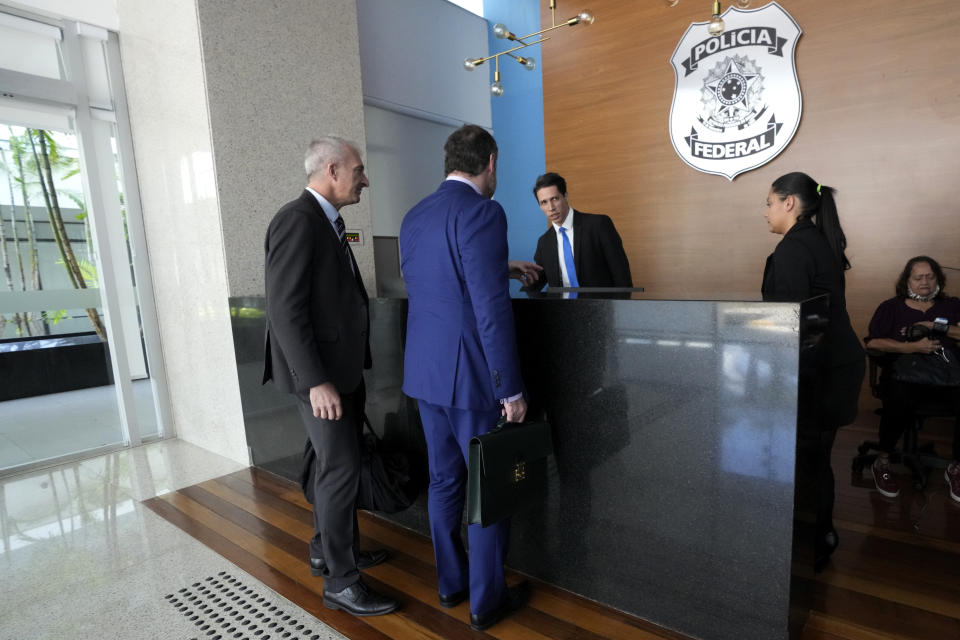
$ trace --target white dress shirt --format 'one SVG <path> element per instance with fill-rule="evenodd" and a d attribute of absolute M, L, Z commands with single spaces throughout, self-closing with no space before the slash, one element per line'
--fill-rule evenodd
<path fill-rule="evenodd" d="M 318 202 L 324 212 L 339 239 L 339 233 L 335 221 L 340 215 L 336 208 L 323 196 L 308 186 L 306 190 L 312 194 Z M 353 263 L 352 252 L 348 249 L 349 260 L 348 261 L 351 269 L 356 275 L 356 271 Z"/>
<path fill-rule="evenodd" d="M 445 180 L 459 181 L 468 185 L 478 194 L 482 195 L 480 188 L 470 180 L 464 177 L 455 175 L 448 175 Z"/>

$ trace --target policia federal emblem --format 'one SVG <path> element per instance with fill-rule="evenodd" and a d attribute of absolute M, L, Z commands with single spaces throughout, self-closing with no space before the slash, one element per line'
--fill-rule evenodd
<path fill-rule="evenodd" d="M 706 22 L 690 24 L 671 59 L 676 81 L 670 117 L 671 138 L 676 151 L 685 162 L 699 171 L 726 176 L 730 181 L 741 173 L 761 166 L 779 154 L 791 140 L 799 125 L 802 101 L 794 58 L 796 43 L 802 32 L 790 15 L 775 1 L 759 9 L 749 10 L 730 8 L 722 15 L 727 28 L 720 36 L 709 36 Z"/>

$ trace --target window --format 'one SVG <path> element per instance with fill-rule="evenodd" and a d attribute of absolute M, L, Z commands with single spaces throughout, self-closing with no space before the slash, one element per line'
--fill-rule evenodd
<path fill-rule="evenodd" d="M 0 10 L 0 318 L 0 413 L 13 419 L 0 420 L 0 442 L 8 445 L 0 459 L 0 471 L 93 450 L 139 444 L 143 438 L 163 436 L 166 410 L 165 390 L 139 204 L 127 124 L 116 34 L 80 23 L 29 18 Z"/>

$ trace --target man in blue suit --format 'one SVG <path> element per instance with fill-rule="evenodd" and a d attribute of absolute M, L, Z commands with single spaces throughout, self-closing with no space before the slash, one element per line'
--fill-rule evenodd
<path fill-rule="evenodd" d="M 529 596 L 529 585 L 525 583 L 507 589 L 502 567 L 509 540 L 509 519 L 484 527 L 468 526 L 469 561 L 460 534 L 466 488 L 468 445 L 471 438 L 492 429 L 502 413 L 511 422 L 522 422 L 526 412 L 508 284 L 510 271 L 536 268 L 528 263 L 508 264 L 507 225 L 503 208 L 491 199 L 496 187 L 497 144 L 491 135 L 478 125 L 467 125 L 452 133 L 445 144 L 445 182 L 406 214 L 400 232 L 401 267 L 409 298 L 403 392 L 418 401 L 427 444 L 430 475 L 428 510 L 437 568 L 440 604 L 452 608 L 469 596 L 472 628 L 483 631 L 523 605 Z"/>

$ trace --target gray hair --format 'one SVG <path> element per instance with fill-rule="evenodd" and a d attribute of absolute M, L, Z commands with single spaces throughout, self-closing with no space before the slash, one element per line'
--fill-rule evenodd
<path fill-rule="evenodd" d="M 312 140 L 305 154 L 304 167 L 308 178 L 312 177 L 315 173 L 322 170 L 331 163 L 342 163 L 346 158 L 348 148 L 356 150 L 356 146 L 348 140 L 334 136 L 324 136 Z"/>

